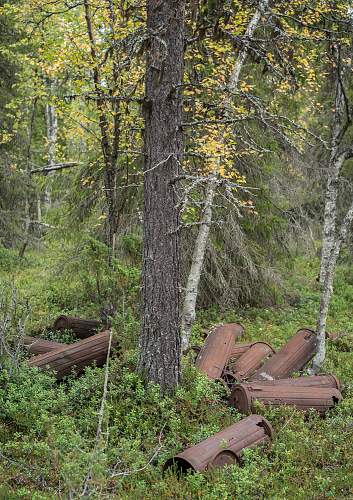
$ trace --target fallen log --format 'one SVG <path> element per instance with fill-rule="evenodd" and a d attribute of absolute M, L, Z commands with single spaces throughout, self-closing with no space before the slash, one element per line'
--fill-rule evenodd
<path fill-rule="evenodd" d="M 33 357 L 29 362 L 30 366 L 35 366 L 41 369 L 48 370 L 53 370 L 58 380 L 71 373 L 74 368 L 77 374 L 82 373 L 85 367 L 94 364 L 101 366 L 105 364 L 109 345 L 110 331 L 105 331 L 88 338 L 69 345 L 62 346 L 50 352 Z"/>

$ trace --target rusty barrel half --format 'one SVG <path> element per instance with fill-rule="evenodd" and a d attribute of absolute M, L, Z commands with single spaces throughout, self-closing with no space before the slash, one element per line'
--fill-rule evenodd
<path fill-rule="evenodd" d="M 201 472 L 214 467 L 221 467 L 225 465 L 240 463 L 240 457 L 243 449 L 256 446 L 268 441 L 273 435 L 273 430 L 271 425 L 264 417 L 257 415 L 250 415 L 239 422 L 228 427 L 219 432 L 198 444 L 189 448 L 166 462 L 163 469 L 174 466 L 182 473 L 190 469 Z"/>
<path fill-rule="evenodd" d="M 263 360 L 275 353 L 274 349 L 268 344 L 264 342 L 256 342 L 242 355 L 238 359 L 233 366 L 232 369 L 233 374 L 236 379 L 241 380 L 246 378 L 250 376 L 255 370 L 261 366 Z"/>
<path fill-rule="evenodd" d="M 105 331 L 70 345 L 66 345 L 58 348 L 48 353 L 35 356 L 29 362 L 30 366 L 35 366 L 42 369 L 49 369 L 56 372 L 56 377 L 59 381 L 66 375 L 70 374 L 74 367 L 76 373 L 81 373 L 85 367 L 94 363 L 98 366 L 102 366 L 106 361 L 107 354 L 109 345 L 110 331 Z"/>
<path fill-rule="evenodd" d="M 316 351 L 316 336 L 315 332 L 309 329 L 301 329 L 275 354 L 265 362 L 263 366 L 256 371 L 254 375 L 251 376 L 250 380 L 268 380 L 286 378 L 290 376 L 294 372 L 303 369 L 308 362 L 312 359 Z"/>
<path fill-rule="evenodd" d="M 55 320 L 53 327 L 54 330 L 71 330 L 78 338 L 83 339 L 87 338 L 97 333 L 101 327 L 101 323 L 96 320 L 89 320 L 62 315 Z"/>
<path fill-rule="evenodd" d="M 22 339 L 23 344 L 27 349 L 29 353 L 34 354 L 41 354 L 49 352 L 54 350 L 60 347 L 66 346 L 66 344 L 34 337 L 24 336 Z"/>
<path fill-rule="evenodd" d="M 208 375 L 209 378 L 214 379 L 220 378 L 224 368 L 229 358 L 231 351 L 234 347 L 236 339 L 244 334 L 244 329 L 241 324 L 231 323 L 216 328 L 208 336 L 205 343 L 198 356 L 195 363 L 198 368 Z"/>
<path fill-rule="evenodd" d="M 336 388 L 316 387 L 302 387 L 286 385 L 263 386 L 252 384 L 237 384 L 233 389 L 230 398 L 230 404 L 243 413 L 251 413 L 254 409 L 255 401 L 259 401 L 265 405 L 277 407 L 285 405 L 292 406 L 304 411 L 311 409 L 317 410 L 322 415 L 342 399 L 341 393 Z"/>
<path fill-rule="evenodd" d="M 246 385 L 253 386 L 277 386 L 288 385 L 300 387 L 317 387 L 332 388 L 340 390 L 340 382 L 338 378 L 334 375 L 330 374 L 319 374 L 321 375 L 307 376 L 303 376 L 295 378 L 289 378 L 273 380 L 263 381 L 258 381 L 250 382 Z"/>

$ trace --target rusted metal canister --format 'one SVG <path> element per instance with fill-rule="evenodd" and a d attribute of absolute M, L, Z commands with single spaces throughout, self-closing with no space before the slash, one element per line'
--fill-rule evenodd
<path fill-rule="evenodd" d="M 231 323 L 218 327 L 209 334 L 204 345 L 199 354 L 195 363 L 198 368 L 207 374 L 209 378 L 214 379 L 220 378 L 221 375 L 229 358 L 230 353 L 234 346 L 236 339 L 244 334 L 244 329 L 241 324 Z"/>
<path fill-rule="evenodd" d="M 221 467 L 232 464 L 240 464 L 241 453 L 245 448 L 254 447 L 271 439 L 273 435 L 273 430 L 271 425 L 264 417 L 257 415 L 250 415 L 250 416 L 231 426 L 226 428 L 209 438 L 196 445 L 189 448 L 166 462 L 163 469 L 174 466 L 182 473 L 190 469 L 201 472 L 216 467 Z"/>
<path fill-rule="evenodd" d="M 285 378 L 289 377 L 294 372 L 303 369 L 314 355 L 316 350 L 316 336 L 315 332 L 309 329 L 301 329 L 275 354 L 269 359 L 250 378 L 251 381 L 256 380 L 269 380 Z"/>
<path fill-rule="evenodd" d="M 238 359 L 232 367 L 232 371 L 236 379 L 241 380 L 248 378 L 255 370 L 261 366 L 263 360 L 275 353 L 274 349 L 268 344 L 264 342 L 256 342 L 242 355 Z"/>
<path fill-rule="evenodd" d="M 83 339 L 95 334 L 100 329 L 101 325 L 100 321 L 94 320 L 87 320 L 79 318 L 67 316 L 62 315 L 58 317 L 54 323 L 53 328 L 55 330 L 71 330 L 78 338 Z"/>
<path fill-rule="evenodd" d="M 253 386 L 278 386 L 289 385 L 299 387 L 317 387 L 332 388 L 340 390 L 340 382 L 338 378 L 334 375 L 330 374 L 322 374 L 314 376 L 303 376 L 296 378 L 290 378 L 273 380 L 265 381 L 258 381 L 250 382 L 246 385 Z"/>
<path fill-rule="evenodd" d="M 294 406 L 299 409 L 305 411 L 312 409 L 316 410 L 322 415 L 342 399 L 342 395 L 337 389 L 321 387 L 302 387 L 286 385 L 263 386 L 252 384 L 237 384 L 233 389 L 230 398 L 230 404 L 243 413 L 251 413 L 254 409 L 255 401 L 259 401 L 266 405 L 276 407 L 285 405 Z"/>
<path fill-rule="evenodd" d="M 34 354 L 41 354 L 49 352 L 54 350 L 60 347 L 66 346 L 66 344 L 47 340 L 39 338 L 27 336 L 24 336 L 22 339 L 23 344 L 27 349 L 29 353 Z"/>
<path fill-rule="evenodd" d="M 110 332 L 105 331 L 70 345 L 65 345 L 54 350 L 48 353 L 35 356 L 29 361 L 30 366 L 35 366 L 39 368 L 52 370 L 56 372 L 56 377 L 59 381 L 66 375 L 70 374 L 74 367 L 76 373 L 81 373 L 85 367 L 94 363 L 98 366 L 102 366 L 106 361 L 109 344 Z"/>

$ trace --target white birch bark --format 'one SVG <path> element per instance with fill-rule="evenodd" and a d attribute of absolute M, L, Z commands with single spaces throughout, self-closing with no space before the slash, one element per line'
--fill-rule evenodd
<path fill-rule="evenodd" d="M 217 184 L 217 173 L 209 179 L 207 186 L 203 213 L 201 217 L 198 234 L 196 238 L 192 259 L 191 266 L 187 282 L 183 306 L 181 327 L 182 331 L 182 350 L 188 349 L 191 331 L 196 315 L 196 304 L 200 279 L 205 255 L 210 228 L 212 221 L 212 210 Z M 249 23 L 244 36 L 247 40 L 244 46 L 238 55 L 229 79 L 228 88 L 229 93 L 224 100 L 223 104 L 227 112 L 230 106 L 232 98 L 232 94 L 236 89 L 238 85 L 241 70 L 249 50 L 248 42 L 252 39 L 256 28 L 263 14 L 268 7 L 269 0 L 259 0 L 258 7 Z"/>
<path fill-rule="evenodd" d="M 55 164 L 56 158 L 56 149 L 58 128 L 56 108 L 51 104 L 47 104 L 45 110 L 47 131 L 48 151 L 48 165 L 51 166 Z M 50 208 L 52 203 L 51 188 L 49 176 L 52 174 L 48 173 L 48 179 L 46 184 L 45 193 L 45 202 L 46 208 Z M 52 91 L 54 87 L 54 83 L 50 83 L 50 90 Z"/>
<path fill-rule="evenodd" d="M 339 73 L 339 56 L 336 52 L 336 62 L 337 66 L 336 70 L 334 114 L 332 129 L 331 148 L 330 161 L 329 161 L 325 201 L 324 218 L 322 242 L 321 260 L 320 269 L 320 282 L 324 283 L 329 263 L 331 251 L 335 242 L 338 186 L 339 180 L 339 176 L 343 162 L 343 156 L 339 154 L 340 144 L 342 140 L 344 133 L 342 134 L 344 123 L 344 97 L 341 79 Z"/>
<path fill-rule="evenodd" d="M 339 235 L 333 245 L 331 251 L 327 264 L 324 285 L 321 300 L 317 328 L 317 352 L 313 362 L 312 370 L 315 374 L 322 365 L 325 359 L 326 353 L 326 343 L 325 339 L 327 316 L 330 303 L 333 292 L 333 283 L 336 265 L 340 252 L 341 246 L 346 237 L 348 229 L 352 223 L 353 217 L 353 201 L 342 223 Z"/>

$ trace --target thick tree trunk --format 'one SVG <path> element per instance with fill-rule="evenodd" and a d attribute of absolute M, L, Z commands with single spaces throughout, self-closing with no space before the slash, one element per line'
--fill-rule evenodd
<path fill-rule="evenodd" d="M 329 307 L 333 291 L 333 282 L 337 260 L 339 256 L 342 243 L 345 239 L 349 228 L 353 219 L 353 201 L 342 223 L 339 235 L 333 245 L 331 251 L 327 265 L 323 290 L 321 299 L 320 308 L 317 326 L 317 336 L 318 342 L 317 349 L 317 353 L 313 361 L 313 371 L 317 372 L 324 362 L 326 353 L 326 344 L 325 339 L 326 335 L 326 324 Z"/>
<path fill-rule="evenodd" d="M 172 391 L 179 384 L 180 376 L 179 287 L 180 283 L 179 268 L 179 229 L 180 215 L 177 183 L 182 155 L 182 134 L 181 130 L 182 110 L 182 89 L 184 50 L 184 0 L 147 0 L 147 26 L 150 36 L 150 43 L 147 57 L 145 114 L 145 154 L 144 179 L 144 242 L 142 275 L 143 295 L 139 369 L 145 375 L 147 380 L 160 384 L 163 393 Z"/>
<path fill-rule="evenodd" d="M 184 299 L 182 319 L 182 347 L 184 351 L 188 348 L 191 331 L 196 315 L 196 303 L 203 264 L 205 256 L 210 228 L 212 222 L 213 202 L 215 196 L 217 184 L 215 175 L 210 178 L 207 187 L 203 213 L 200 222 L 199 231 L 195 242 L 191 265 L 186 287 Z M 230 107 L 232 96 L 238 85 L 241 70 L 249 50 L 249 44 L 264 11 L 268 8 L 269 0 L 260 0 L 257 9 L 248 25 L 245 35 L 246 43 L 238 55 L 229 79 L 228 88 L 229 93 L 224 100 L 223 105 L 227 113 Z"/>

